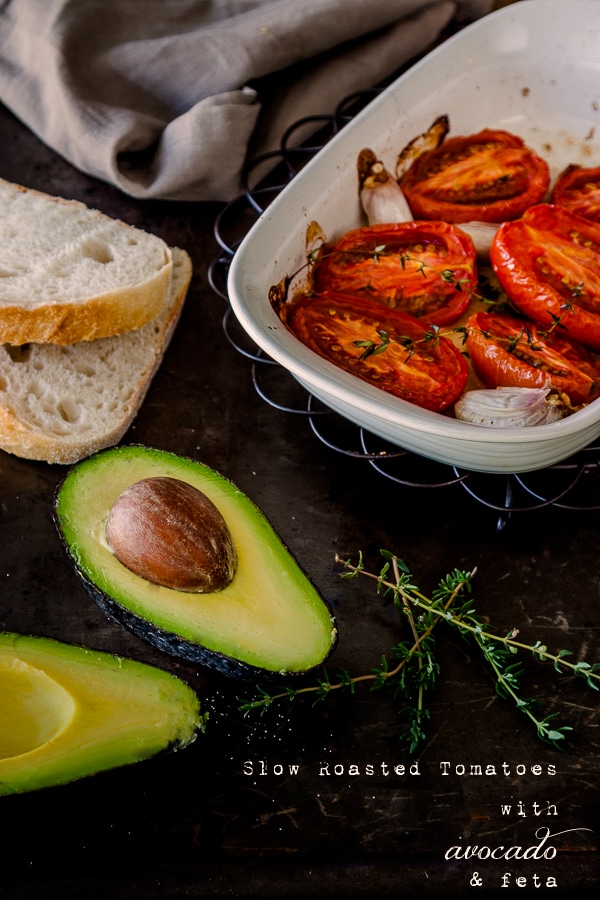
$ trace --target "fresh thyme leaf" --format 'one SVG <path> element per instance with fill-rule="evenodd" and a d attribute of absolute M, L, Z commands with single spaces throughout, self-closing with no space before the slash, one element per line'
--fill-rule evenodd
<path fill-rule="evenodd" d="M 561 649 L 553 653 L 539 641 L 529 644 L 518 641 L 518 629 L 512 629 L 505 635 L 497 634 L 491 625 L 478 618 L 471 596 L 473 578 L 477 572 L 456 569 L 442 578 L 429 598 L 416 587 L 407 564 L 390 551 L 380 550 L 384 563 L 378 574 L 366 571 L 361 552 L 356 565 L 337 556 L 335 561 L 342 566 L 341 578 L 367 577 L 375 581 L 377 594 L 392 597 L 394 606 L 408 624 L 411 638 L 395 645 L 390 652 L 393 664 L 384 653 L 379 664 L 367 674 L 352 676 L 345 670 L 338 668 L 334 682 L 325 669 L 316 684 L 297 689 L 284 688 L 280 693 L 270 694 L 263 688 L 257 687 L 259 697 L 249 701 L 238 698 L 244 716 L 258 709 L 262 715 L 277 699 L 293 700 L 305 693 L 315 693 L 314 706 L 336 690 L 345 689 L 352 693 L 360 682 L 369 682 L 371 692 L 388 688 L 394 701 L 403 701 L 399 713 L 406 724 L 399 738 L 408 743 L 411 754 L 427 740 L 425 724 L 430 717 L 425 701 L 427 694 L 435 688 L 441 670 L 435 654 L 436 646 L 434 629 L 441 623 L 457 631 L 463 639 L 474 643 L 491 669 L 497 695 L 512 702 L 518 711 L 528 717 L 540 739 L 562 750 L 566 734 L 573 730 L 569 725 L 549 725 L 557 713 L 541 718 L 534 711 L 541 701 L 521 695 L 521 681 L 524 671 L 523 661 L 515 658 L 521 650 L 539 662 L 550 662 L 556 672 L 580 677 L 594 690 L 600 690 L 600 663 L 570 662 L 571 651 Z"/>

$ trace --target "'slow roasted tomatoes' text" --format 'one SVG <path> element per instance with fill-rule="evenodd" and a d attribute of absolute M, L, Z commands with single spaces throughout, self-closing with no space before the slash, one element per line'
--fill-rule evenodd
<path fill-rule="evenodd" d="M 501 225 L 491 245 L 490 260 L 501 285 L 514 305 L 529 318 L 546 328 L 553 325 L 554 330 L 595 350 L 600 349 L 600 225 L 553 204 L 540 204 L 529 209 L 521 219 Z"/>
<path fill-rule="evenodd" d="M 348 232 L 334 245 L 324 245 L 313 271 L 312 285 L 316 294 L 330 291 L 377 301 L 393 309 L 398 309 L 438 326 L 450 324 L 457 320 L 469 305 L 470 293 L 477 283 L 476 254 L 471 238 L 459 229 L 442 222 L 409 222 L 357 228 Z"/>
<path fill-rule="evenodd" d="M 600 395 L 600 366 L 582 346 L 554 334 L 550 337 L 534 323 L 514 316 L 482 312 L 471 315 L 467 323 L 467 348 L 474 369 L 487 387 L 551 387 L 561 394 L 566 394 L 574 406 L 592 401 Z"/>
<path fill-rule="evenodd" d="M 441 220 L 454 223 L 481 221 L 498 223 L 519 217 L 529 206 L 543 201 L 549 186 L 550 174 L 548 164 L 523 142 L 521 138 L 506 131 L 487 129 L 472 135 L 448 138 L 437 147 L 418 156 L 399 182 L 416 219 Z"/>
<path fill-rule="evenodd" d="M 400 310 L 391 310 L 373 301 L 327 292 L 319 295 L 301 295 L 282 307 L 280 314 L 287 327 L 308 347 L 340 368 L 385 391 L 427 409 L 439 412 L 451 406 L 461 394 L 467 381 L 468 368 L 462 353 L 451 341 L 425 329 L 418 320 Z"/>

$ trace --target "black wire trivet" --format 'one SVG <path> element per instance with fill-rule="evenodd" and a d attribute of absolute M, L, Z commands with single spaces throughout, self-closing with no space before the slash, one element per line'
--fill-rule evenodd
<path fill-rule="evenodd" d="M 551 506 L 570 511 L 600 510 L 600 445 L 591 445 L 563 462 L 531 473 L 505 475 L 476 473 L 430 460 L 386 442 L 345 419 L 312 396 L 286 370 L 257 347 L 239 326 L 229 303 L 227 276 L 236 249 L 260 215 L 312 157 L 382 89 L 375 88 L 348 96 L 331 116 L 308 117 L 297 121 L 284 133 L 278 149 L 254 159 L 246 169 L 244 191 L 223 208 L 215 220 L 214 234 L 221 251 L 210 266 L 209 277 L 212 288 L 227 304 L 223 319 L 223 330 L 231 346 L 250 361 L 254 389 L 263 400 L 280 411 L 305 417 L 315 436 L 333 451 L 364 461 L 391 482 L 410 488 L 434 489 L 458 485 L 477 501 L 497 513 L 497 529 L 502 531 L 513 513 L 538 510 Z M 299 135 L 309 132 L 314 136 L 308 141 L 298 143 Z M 265 177 L 260 177 L 261 170 L 268 172 Z M 257 186 L 250 186 L 254 176 Z"/>

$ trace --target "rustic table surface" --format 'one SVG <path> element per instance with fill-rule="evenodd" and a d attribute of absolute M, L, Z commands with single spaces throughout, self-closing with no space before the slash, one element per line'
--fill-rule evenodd
<path fill-rule="evenodd" d="M 408 752 L 400 703 L 385 692 L 358 686 L 354 695 L 340 693 L 315 706 L 309 698 L 275 704 L 265 715 L 242 716 L 239 699 L 254 696 L 254 688 L 159 653 L 104 617 L 79 584 L 63 551 L 52 520 L 53 494 L 66 469 L 0 453 L 0 628 L 85 644 L 158 665 L 186 679 L 197 691 L 210 717 L 206 733 L 185 750 L 64 786 L 1 799 L 3 830 L 0 894 L 4 900 L 137 898 L 438 896 L 554 885 L 584 894 L 598 887 L 599 786 L 598 692 L 524 656 L 523 694 L 541 699 L 540 715 L 557 714 L 556 724 L 572 726 L 562 753 L 539 739 L 528 718 L 496 693 L 494 680 L 471 644 L 441 626 L 437 639 L 438 683 L 428 700 L 428 740 L 415 754 Z M 425 594 L 453 569 L 477 569 L 472 594 L 478 613 L 503 633 L 518 627 L 521 639 L 571 651 L 575 661 L 600 661 L 599 567 L 600 531 L 591 498 L 597 489 L 594 464 L 581 478 L 586 503 L 553 504 L 500 516 L 458 484 L 441 487 L 404 486 L 381 475 L 364 459 L 332 449 L 315 435 L 306 416 L 280 411 L 259 396 L 253 383 L 251 362 L 234 348 L 221 327 L 227 304 L 214 288 L 208 271 L 219 250 L 213 231 L 219 204 L 138 202 L 81 173 L 55 155 L 6 110 L 0 108 L 0 175 L 8 180 L 81 201 L 186 248 L 193 260 L 194 276 L 181 322 L 142 408 L 124 441 L 156 447 L 199 459 L 229 477 L 258 504 L 335 610 L 340 641 L 330 664 L 356 674 L 370 671 L 406 633 L 402 622 L 367 579 L 344 580 L 335 557 L 356 559 L 361 552 L 368 568 L 379 572 L 382 548 L 401 555 Z M 297 403 L 294 385 L 274 386 Z"/>

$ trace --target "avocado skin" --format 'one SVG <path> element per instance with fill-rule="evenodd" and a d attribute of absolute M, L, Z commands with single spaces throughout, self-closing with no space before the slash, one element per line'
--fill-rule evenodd
<path fill-rule="evenodd" d="M 265 684 L 281 682 L 283 676 L 286 680 L 303 678 L 313 670 L 307 670 L 300 673 L 273 673 L 207 648 L 158 627 L 137 616 L 124 608 L 106 594 L 98 589 L 72 561 L 76 572 L 89 595 L 108 618 L 131 632 L 137 637 L 160 651 L 183 660 L 209 668 L 225 676 L 251 682 L 259 681 Z"/>
<path fill-rule="evenodd" d="M 170 655 L 207 667 L 228 677 L 269 684 L 291 680 L 296 681 L 320 669 L 337 647 L 338 634 L 331 608 L 302 569 L 293 555 L 280 539 L 262 512 L 225 477 L 190 458 L 140 445 L 129 445 L 99 451 L 71 468 L 56 488 L 53 519 L 62 543 L 75 572 L 88 594 L 107 617 L 155 648 Z M 312 593 L 328 617 L 330 628 L 329 644 L 325 653 L 312 665 L 296 670 L 280 667 L 273 669 L 241 659 L 234 655 L 204 645 L 200 642 L 163 627 L 128 608 L 100 587 L 89 574 L 81 563 L 79 554 L 74 551 L 66 537 L 58 510 L 61 491 L 72 473 L 96 459 L 114 457 L 119 454 L 127 455 L 128 451 L 183 466 L 189 465 L 207 470 L 247 503 L 267 527 L 286 555 L 289 565 L 298 572 L 310 587 Z"/>
<path fill-rule="evenodd" d="M 0 719 L 3 733 L 0 737 L 0 796 L 58 786 L 111 769 L 123 767 L 166 752 L 181 749 L 192 743 L 204 728 L 207 716 L 200 714 L 200 702 L 193 689 L 176 676 L 149 664 L 49 638 L 3 631 L 0 636 Z"/>

